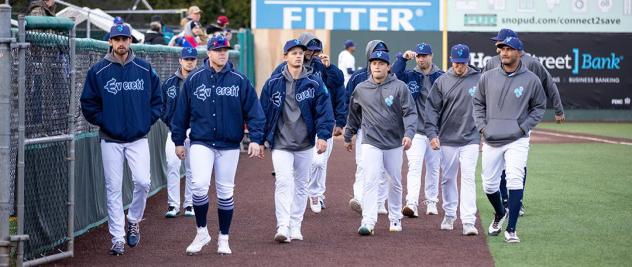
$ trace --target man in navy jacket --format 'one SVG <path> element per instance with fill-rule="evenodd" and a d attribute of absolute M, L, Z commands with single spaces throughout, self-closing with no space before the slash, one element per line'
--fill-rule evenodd
<path fill-rule="evenodd" d="M 156 73 L 149 63 L 135 56 L 130 48 L 131 34 L 129 26 L 118 23 L 111 28 L 109 42 L 112 48 L 110 53 L 88 70 L 80 101 L 83 115 L 87 121 L 100 127 L 101 146 L 107 195 L 108 217 L 108 225 L 113 245 L 110 251 L 111 255 L 120 255 L 124 253 L 125 240 L 130 247 L 135 247 L 140 241 L 139 223 L 142 219 L 150 186 L 150 157 L 147 136 L 151 126 L 159 119 L 161 108 L 160 81 Z M 134 184 L 133 196 L 127 217 L 128 224 L 126 241 L 124 232 L 125 218 L 122 200 L 123 164 L 125 159 L 129 164 Z"/>

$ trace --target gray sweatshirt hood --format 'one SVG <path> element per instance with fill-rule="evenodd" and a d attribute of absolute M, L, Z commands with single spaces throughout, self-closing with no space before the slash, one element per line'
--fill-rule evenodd
<path fill-rule="evenodd" d="M 312 73 L 312 69 L 311 68 L 307 66 L 303 66 L 302 70 L 299 76 L 296 80 L 301 79 L 306 77 Z M 289 72 L 288 66 L 286 65 L 283 69 L 282 74 L 286 79 L 287 81 L 291 81 L 295 80 Z"/>
<path fill-rule="evenodd" d="M 439 71 L 440 71 L 440 69 L 436 64 L 432 64 L 430 72 L 428 74 L 424 74 L 428 76 L 429 76 Z M 422 70 L 416 65 L 414 69 L 414 71 L 423 75 L 424 75 Z"/>
<path fill-rule="evenodd" d="M 314 39 L 319 39 L 314 34 L 307 32 L 303 32 L 298 38 L 302 45 L 307 45 L 310 41 Z"/>
<path fill-rule="evenodd" d="M 113 56 L 113 51 L 110 51 L 107 55 L 106 53 L 105 59 L 113 63 L 120 64 L 121 64 L 120 61 Z M 126 60 L 123 65 L 123 66 L 129 63 L 135 59 L 135 55 L 132 49 L 130 47 L 128 54 L 128 56 Z"/>
<path fill-rule="evenodd" d="M 480 74 L 481 72 L 479 69 L 472 65 L 468 65 L 468 69 L 466 73 L 462 77 L 467 77 L 473 75 Z M 450 67 L 446 73 L 451 76 L 457 78 L 462 76 L 457 76 L 454 71 L 452 67 Z"/>
<path fill-rule="evenodd" d="M 370 74 L 369 77 L 367 80 L 368 84 L 367 83 L 366 88 L 373 89 L 378 87 L 379 86 L 388 86 L 388 84 L 398 80 L 395 75 L 396 74 L 390 73 L 389 73 L 384 81 L 380 84 L 375 83 Z"/>
<path fill-rule="evenodd" d="M 372 40 L 368 42 L 366 46 L 365 53 L 367 61 L 369 60 L 371 54 L 375 48 L 379 43 L 385 43 L 381 40 Z"/>

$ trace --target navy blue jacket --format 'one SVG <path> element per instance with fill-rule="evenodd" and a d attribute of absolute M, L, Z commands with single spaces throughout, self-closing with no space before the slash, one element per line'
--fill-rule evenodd
<path fill-rule="evenodd" d="M 434 73 L 427 76 L 420 73 L 414 70 L 406 70 L 406 62 L 407 60 L 403 58 L 400 53 L 392 67 L 391 72 L 395 73 L 398 79 L 402 81 L 408 85 L 411 92 L 415 101 L 422 93 L 424 98 L 423 102 L 428 95 L 428 91 L 432 88 L 422 88 L 424 79 L 427 77 L 430 79 L 430 84 L 433 85 L 438 78 L 446 72 L 439 70 Z M 414 81 L 418 85 L 416 88 L 411 88 L 410 83 Z"/>
<path fill-rule="evenodd" d="M 186 138 L 186 130 L 190 128 L 190 136 L 191 144 L 198 144 L 217 149 L 237 149 L 244 135 L 244 123 L 247 123 L 251 141 L 263 145 L 263 129 L 265 118 L 263 113 L 254 88 L 246 76 L 232 69 L 232 65 L 227 64 L 219 73 L 210 67 L 207 59 L 202 66 L 191 72 L 185 81 L 171 122 L 172 140 L 176 146 L 182 146 Z"/>
<path fill-rule="evenodd" d="M 348 105 L 348 101 L 349 102 L 353 92 L 354 91 L 356 86 L 360 83 L 367 80 L 368 78 L 367 68 L 363 68 L 355 71 L 350 78 L 346 86 L 346 91 L 347 97 L 346 101 Z"/>
<path fill-rule="evenodd" d="M 175 74 L 171 76 L 162 84 L 161 89 L 162 95 L 162 99 L 161 120 L 170 128 L 173 115 L 175 113 L 176 105 L 178 97 L 181 93 L 182 86 L 184 81 L 182 76 L 180 74 L 181 69 L 178 69 Z"/>
<path fill-rule="evenodd" d="M 146 136 L 152 126 L 160 116 L 161 108 L 160 82 L 157 74 L 150 64 L 140 58 L 136 58 L 131 50 L 126 63 L 122 64 L 109 54 L 90 68 L 87 73 L 82 94 L 80 99 L 82 112 L 87 121 L 100 127 L 101 135 L 104 140 L 114 142 L 125 143 L 135 141 Z"/>
<path fill-rule="evenodd" d="M 333 64 L 326 68 L 319 58 L 313 58 L 308 66 L 312 68 L 312 73 L 323 80 L 330 94 L 330 98 L 332 105 L 335 121 L 335 125 L 339 127 L 344 127 L 346 123 L 348 111 L 348 103 L 344 85 L 344 75 L 340 69 Z M 272 74 L 273 75 L 281 73 L 287 64 L 285 61 L 275 68 Z"/>
<path fill-rule="evenodd" d="M 295 95 L 301 111 L 301 116 L 305 123 L 307 128 L 307 132 L 313 145 L 315 141 L 315 135 L 320 139 L 326 140 L 332 137 L 332 131 L 334 127 L 334 118 L 329 93 L 325 85 L 319 77 L 310 74 L 306 77 L 299 79 L 295 81 Z M 274 148 L 274 137 L 278 123 L 285 102 L 286 88 L 286 77 L 281 73 L 277 73 L 267 80 L 262 90 L 260 98 L 261 105 L 266 116 L 264 135 L 266 140 L 272 149 Z"/>

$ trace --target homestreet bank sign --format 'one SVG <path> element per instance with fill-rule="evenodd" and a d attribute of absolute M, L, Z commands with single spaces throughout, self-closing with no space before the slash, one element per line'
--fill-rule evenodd
<path fill-rule="evenodd" d="M 315 29 L 348 30 L 395 31 L 438 31 L 440 27 L 440 7 L 439 0 L 392 0 L 386 1 L 378 0 L 372 1 L 358 0 L 252 0 L 252 29 Z"/>

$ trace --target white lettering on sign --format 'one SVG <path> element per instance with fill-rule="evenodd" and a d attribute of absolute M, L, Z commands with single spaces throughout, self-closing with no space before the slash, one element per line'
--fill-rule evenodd
<path fill-rule="evenodd" d="M 350 17 L 350 29 L 353 30 L 359 30 L 360 28 L 360 13 L 366 13 L 368 9 L 362 8 L 344 8 L 343 11 L 344 13 L 348 13 Z"/>
<path fill-rule="evenodd" d="M 348 20 L 350 30 L 359 30 L 361 21 L 368 14 L 369 30 L 376 31 L 385 31 L 389 30 L 396 31 L 402 30 L 407 31 L 414 31 L 415 29 L 411 22 L 415 16 L 422 17 L 424 13 L 419 9 L 415 10 L 406 8 L 336 8 L 328 7 L 316 8 L 308 7 L 304 8 L 300 7 L 283 7 L 283 29 L 303 28 L 308 29 L 316 29 L 316 20 L 325 22 L 323 28 L 331 30 L 337 22 L 336 18 L 346 21 Z M 339 16 L 344 15 L 344 17 Z"/>

